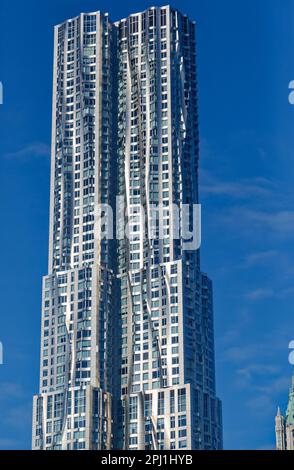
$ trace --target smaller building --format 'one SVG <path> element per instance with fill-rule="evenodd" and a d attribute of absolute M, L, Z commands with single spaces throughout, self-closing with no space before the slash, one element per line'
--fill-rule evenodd
<path fill-rule="evenodd" d="M 276 450 L 294 450 L 294 376 L 293 374 L 292 381 L 289 393 L 289 399 L 285 418 L 281 413 L 280 407 L 278 407 L 277 415 L 275 420 L 276 444 Z"/>

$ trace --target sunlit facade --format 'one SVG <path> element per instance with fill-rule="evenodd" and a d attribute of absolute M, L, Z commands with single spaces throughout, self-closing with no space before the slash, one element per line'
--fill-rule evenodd
<path fill-rule="evenodd" d="M 199 151 L 196 64 L 195 23 L 168 6 L 148 9 L 113 24 L 106 13 L 83 14 L 56 27 L 55 34 L 49 261 L 49 273 L 43 281 L 40 394 L 34 397 L 33 449 L 222 449 L 221 403 L 216 396 L 215 383 L 212 282 L 200 271 L 200 251 L 187 247 L 180 225 L 178 237 L 174 237 L 176 221 L 172 215 L 172 206 L 177 205 L 180 221 L 184 218 L 184 205 L 191 209 L 198 203 L 198 167 Z M 124 202 L 123 221 L 130 229 L 116 240 L 99 239 L 95 230 L 95 209 L 100 203 L 115 207 L 116 194 Z M 160 208 L 160 222 L 151 223 L 148 216 L 152 208 Z M 139 217 L 142 208 L 147 218 Z"/>
<path fill-rule="evenodd" d="M 110 175 L 114 170 L 113 135 L 113 118 L 111 62 L 114 56 L 112 40 L 112 27 L 107 15 L 99 13 L 83 15 L 55 27 L 52 140 L 49 263 L 49 274 L 43 280 L 40 395 L 34 397 L 33 444 L 34 449 L 92 449 L 110 448 L 112 441 L 112 403 L 111 399 L 112 381 L 112 318 L 114 306 L 113 294 L 115 262 L 112 241 L 103 240 L 99 242 L 95 236 L 94 207 L 100 203 L 112 203 L 113 190 Z"/>

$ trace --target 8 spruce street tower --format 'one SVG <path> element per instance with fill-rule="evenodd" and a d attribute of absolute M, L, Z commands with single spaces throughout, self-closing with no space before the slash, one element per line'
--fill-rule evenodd
<path fill-rule="evenodd" d="M 173 205 L 177 206 L 182 221 L 184 204 L 191 208 L 198 203 L 198 167 L 199 151 L 196 66 L 195 23 L 176 10 L 167 6 L 152 8 L 114 23 L 103 12 L 82 14 L 55 27 L 54 58 L 49 258 L 48 275 L 43 279 L 40 389 L 33 406 L 33 449 L 222 449 L 221 403 L 216 396 L 215 381 L 212 282 L 201 270 L 199 249 L 185 249 L 184 234 L 173 237 L 175 220 L 171 215 Z M 110 229 L 110 219 L 97 219 L 97 207 L 117 207 L 117 195 L 123 209 L 113 216 L 114 233 L 112 237 L 97 236 L 97 232 Z M 142 208 L 147 215 L 151 207 L 161 207 L 162 236 L 158 236 L 158 225 L 138 216 Z M 120 218 L 128 227 L 128 234 L 119 232 Z"/>

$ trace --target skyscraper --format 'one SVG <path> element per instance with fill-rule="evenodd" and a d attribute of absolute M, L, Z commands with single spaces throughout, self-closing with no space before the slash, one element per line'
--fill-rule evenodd
<path fill-rule="evenodd" d="M 222 448 L 221 404 L 215 394 L 212 283 L 200 270 L 199 247 L 188 243 L 183 222 L 198 203 L 198 166 L 199 150 L 196 69 L 195 23 L 176 10 L 167 6 L 149 9 L 114 23 L 110 22 L 107 14 L 98 13 L 84 14 L 55 27 L 49 259 L 49 274 L 44 278 L 43 289 L 40 394 L 34 397 L 33 448 L 84 449 L 218 449 Z M 116 216 L 102 219 L 97 216 L 97 208 L 113 208 Z M 101 236 L 102 232 L 112 235 L 111 223 L 115 225 L 113 236 Z M 189 216 L 189 230 L 194 228 Z"/>
<path fill-rule="evenodd" d="M 294 375 L 292 378 L 292 383 L 289 392 L 289 397 L 288 404 L 286 412 L 286 417 L 282 416 L 281 411 L 279 406 L 275 421 L 276 443 L 276 450 L 294 450 Z"/>

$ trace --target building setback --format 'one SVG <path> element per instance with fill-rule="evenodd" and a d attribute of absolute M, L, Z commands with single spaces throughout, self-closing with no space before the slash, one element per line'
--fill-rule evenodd
<path fill-rule="evenodd" d="M 183 221 L 185 205 L 191 210 L 198 202 L 198 171 L 199 149 L 197 101 L 195 24 L 178 11 L 168 6 L 149 9 L 114 23 L 102 12 L 82 14 L 55 27 L 51 176 L 49 260 L 48 274 L 43 281 L 40 388 L 34 399 L 33 416 L 33 449 L 222 449 L 221 403 L 216 396 L 215 381 L 212 282 L 200 269 L 200 252 L 185 245 L 185 234 L 180 223 L 177 237 L 173 236 L 177 225 L 172 209 L 175 204 Z M 120 209 L 113 218 L 114 237 L 100 236 L 110 230 L 111 219 L 99 223 L 96 207 L 116 207 L 116 195 L 120 201 Z M 160 216 L 155 222 L 140 216 L 142 210 L 147 216 L 155 208 L 160 208 Z M 128 233 L 119 229 L 127 224 Z"/>

